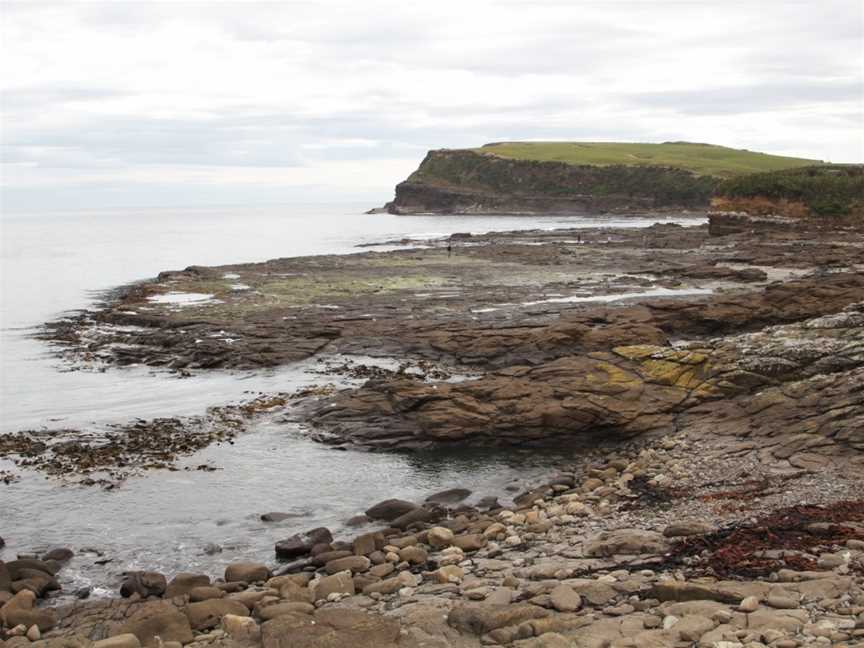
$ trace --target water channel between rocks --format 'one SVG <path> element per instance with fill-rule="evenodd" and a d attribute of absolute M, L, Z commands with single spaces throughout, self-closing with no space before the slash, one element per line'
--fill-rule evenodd
<path fill-rule="evenodd" d="M 651 225 L 656 219 L 553 217 L 477 217 L 360 215 L 360 206 L 315 206 L 257 209 L 159 210 L 131 213 L 4 214 L 2 222 L 2 380 L 0 434 L 26 429 L 99 426 L 142 418 L 201 414 L 208 406 L 240 401 L 257 392 L 289 391 L 329 379 L 311 372 L 318 363 L 312 360 L 275 370 L 256 372 L 216 372 L 183 379 L 137 367 L 96 372 L 66 370 L 32 334 L 33 327 L 65 310 L 87 307 L 100 290 L 155 275 L 161 270 L 302 255 L 357 252 L 356 245 L 388 240 L 423 239 L 460 232 L 567 227 L 635 227 Z M 8 545 L 0 551 L 2 560 L 48 545 L 68 545 L 79 553 L 63 576 L 68 588 L 109 582 L 125 569 L 146 568 L 170 573 L 186 570 L 218 573 L 222 565 L 239 558 L 271 561 L 273 542 L 300 530 L 326 524 L 338 532 L 344 520 L 379 500 L 392 496 L 418 500 L 438 490 L 459 486 L 475 491 L 474 497 L 500 493 L 514 479 L 525 482 L 548 471 L 558 453 L 514 450 L 387 454 L 337 451 L 305 439 L 295 427 L 263 420 L 229 444 L 209 447 L 179 464 L 180 471 L 158 471 L 131 479 L 112 491 L 68 485 L 16 468 L 21 480 L 0 487 L 0 534 Z M 297 514 L 278 524 L 260 522 L 260 515 L 271 510 Z M 210 543 L 222 548 L 218 554 L 204 552 Z M 0 471 L 13 469 L 12 463 L 0 460 Z M 202 464 L 218 467 L 215 471 L 194 470 Z M 693 226 L 701 221 L 665 219 Z"/>

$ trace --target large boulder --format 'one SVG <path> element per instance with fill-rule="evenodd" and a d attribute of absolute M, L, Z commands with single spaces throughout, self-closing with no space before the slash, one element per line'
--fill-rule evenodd
<path fill-rule="evenodd" d="M 264 564 L 248 562 L 231 563 L 225 570 L 225 582 L 245 582 L 249 583 L 266 581 L 271 575 L 269 568 Z"/>
<path fill-rule="evenodd" d="M 195 588 L 209 586 L 211 582 L 210 577 L 206 575 L 187 573 L 178 573 L 170 582 L 167 587 L 165 594 L 165 598 L 170 598 L 187 595 Z"/>
<path fill-rule="evenodd" d="M 29 628 L 34 625 L 38 627 L 41 633 L 51 630 L 57 623 L 56 613 L 50 609 L 35 609 L 36 594 L 29 590 L 21 590 L 0 608 L 0 624 L 11 628 L 21 624 Z"/>
<path fill-rule="evenodd" d="M 55 561 L 59 563 L 66 563 L 74 557 L 74 553 L 71 549 L 64 547 L 58 547 L 50 550 L 42 556 L 42 561 Z"/>
<path fill-rule="evenodd" d="M 39 597 L 44 597 L 49 591 L 57 591 L 61 589 L 59 582 L 53 577 L 40 570 L 23 568 L 18 570 L 19 579 L 13 582 L 12 586 L 12 590 L 16 592 L 26 589 L 33 591 Z"/>
<path fill-rule="evenodd" d="M 443 512 L 437 508 L 418 507 L 394 519 L 389 522 L 392 527 L 400 529 L 406 529 L 413 524 L 419 522 L 434 522 L 440 520 L 443 516 Z"/>
<path fill-rule="evenodd" d="M 226 596 L 226 592 L 218 587 L 212 586 L 202 586 L 193 588 L 190 590 L 188 595 L 191 602 L 199 602 L 208 600 L 224 598 Z"/>
<path fill-rule="evenodd" d="M 136 593 L 143 598 L 150 596 L 162 596 L 167 590 L 167 580 L 164 575 L 156 572 L 130 572 L 126 573 L 120 589 L 120 595 L 127 598 Z"/>
<path fill-rule="evenodd" d="M 445 504 L 456 504 L 464 500 L 472 494 L 472 491 L 464 488 L 453 488 L 433 494 L 427 497 L 425 501 L 430 503 Z"/>
<path fill-rule="evenodd" d="M 227 615 L 242 616 L 249 616 L 249 611 L 247 607 L 238 601 L 227 599 L 212 599 L 199 602 L 191 603 L 184 608 L 184 612 L 192 629 L 197 631 L 208 630 L 219 625 L 223 617 Z"/>
<path fill-rule="evenodd" d="M 5 564 L 13 581 L 21 579 L 21 570 L 25 569 L 41 571 L 50 576 L 55 576 L 59 571 L 59 565 L 35 559 L 16 559 Z"/>
<path fill-rule="evenodd" d="M 36 600 L 36 594 L 28 590 L 24 590 L 17 593 L 4 604 L 0 608 L 0 625 L 7 624 L 6 614 L 14 610 L 30 610 L 35 606 Z"/>
<path fill-rule="evenodd" d="M 260 640 L 260 628 L 255 620 L 249 617 L 243 617 L 229 614 L 224 616 L 222 620 L 222 627 L 231 639 L 241 644 L 258 644 Z"/>
<path fill-rule="evenodd" d="M 351 570 L 348 570 L 321 578 L 314 586 L 314 596 L 315 600 L 326 599 L 331 593 L 347 594 L 352 595 L 356 592 Z"/>
<path fill-rule="evenodd" d="M 374 520 L 392 521 L 418 508 L 416 504 L 404 500 L 396 499 L 389 499 L 378 503 L 364 512 L 370 518 Z"/>
<path fill-rule="evenodd" d="M 325 569 L 329 575 L 335 574 L 342 571 L 349 570 L 353 573 L 361 573 L 367 571 L 371 565 L 370 559 L 364 556 L 351 555 L 346 557 L 336 559 L 330 561 L 325 564 Z"/>
<path fill-rule="evenodd" d="M 290 560 L 304 556 L 310 553 L 314 546 L 332 543 L 334 538 L 328 528 L 320 527 L 308 531 L 302 534 L 298 534 L 277 542 L 275 546 L 276 557 L 281 560 Z"/>
<path fill-rule="evenodd" d="M 156 646 L 163 642 L 175 641 L 184 644 L 191 642 L 194 637 L 188 618 L 167 602 L 159 601 L 152 601 L 145 604 L 134 612 L 120 628 L 118 634 L 134 634 L 143 646 Z"/>

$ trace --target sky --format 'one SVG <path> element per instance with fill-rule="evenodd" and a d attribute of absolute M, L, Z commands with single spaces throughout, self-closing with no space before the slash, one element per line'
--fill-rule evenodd
<path fill-rule="evenodd" d="M 467 147 L 502 140 L 696 141 L 839 162 L 864 162 L 864 4 L 858 0 L 484 0 L 215 2 L 14 2 L 0 0 L 0 210 L 9 211 L 153 206 L 256 205 L 295 202 L 385 202 L 430 149 Z"/>

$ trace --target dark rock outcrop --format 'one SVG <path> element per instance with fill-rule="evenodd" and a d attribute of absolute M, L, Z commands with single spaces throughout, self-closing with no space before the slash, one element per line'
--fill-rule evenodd
<path fill-rule="evenodd" d="M 696 175 L 684 170 L 665 167 L 614 165 L 575 165 L 559 162 L 508 159 L 467 150 L 435 150 L 429 152 L 417 170 L 405 181 L 396 186 L 395 199 L 384 208 L 392 213 L 401 214 L 430 212 L 451 213 L 577 213 L 618 211 L 633 212 L 673 208 L 703 209 L 708 206 L 711 194 L 719 182 L 717 178 Z"/>
<path fill-rule="evenodd" d="M 746 335 L 718 338 L 681 347 L 631 343 L 605 350 L 568 355 L 533 366 L 511 366 L 465 382 L 432 384 L 407 378 L 373 381 L 316 405 L 312 417 L 318 437 L 326 442 L 355 444 L 379 449 L 424 447 L 457 443 L 473 445 L 511 445 L 592 439 L 598 437 L 622 439 L 650 432 L 668 432 L 679 426 L 683 414 L 701 405 L 719 402 L 721 408 L 743 407 L 741 400 L 762 389 L 841 374 L 857 385 L 853 371 L 864 365 L 860 347 L 864 331 L 864 315 L 854 306 L 843 312 Z M 841 310 L 848 305 L 864 301 L 864 278 L 855 274 L 825 276 L 824 282 L 810 280 L 792 290 L 788 282 L 765 291 L 693 305 L 679 302 L 651 305 L 653 325 L 670 333 L 708 334 L 744 330 Z M 860 413 L 855 407 L 842 417 L 840 427 L 822 426 L 837 435 Z M 808 417 L 801 413 L 802 431 L 807 427 Z"/>

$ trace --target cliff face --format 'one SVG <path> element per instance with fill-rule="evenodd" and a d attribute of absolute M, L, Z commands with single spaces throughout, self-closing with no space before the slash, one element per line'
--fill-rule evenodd
<path fill-rule="evenodd" d="M 800 230 L 809 231 L 846 229 L 859 232 L 864 226 L 864 165 L 824 165 L 817 167 L 808 167 L 775 172 L 748 175 L 726 181 L 719 186 L 712 202 L 712 210 L 709 214 L 709 228 L 712 235 Z"/>
<path fill-rule="evenodd" d="M 464 150 L 439 150 L 429 152 L 417 170 L 405 181 L 397 185 L 395 199 L 386 205 L 387 211 L 397 214 L 425 213 L 547 213 L 636 212 L 650 210 L 707 209 L 711 195 L 719 182 L 716 178 L 696 175 L 684 170 L 664 167 L 613 165 L 607 166 L 575 165 L 559 162 L 508 159 Z"/>

